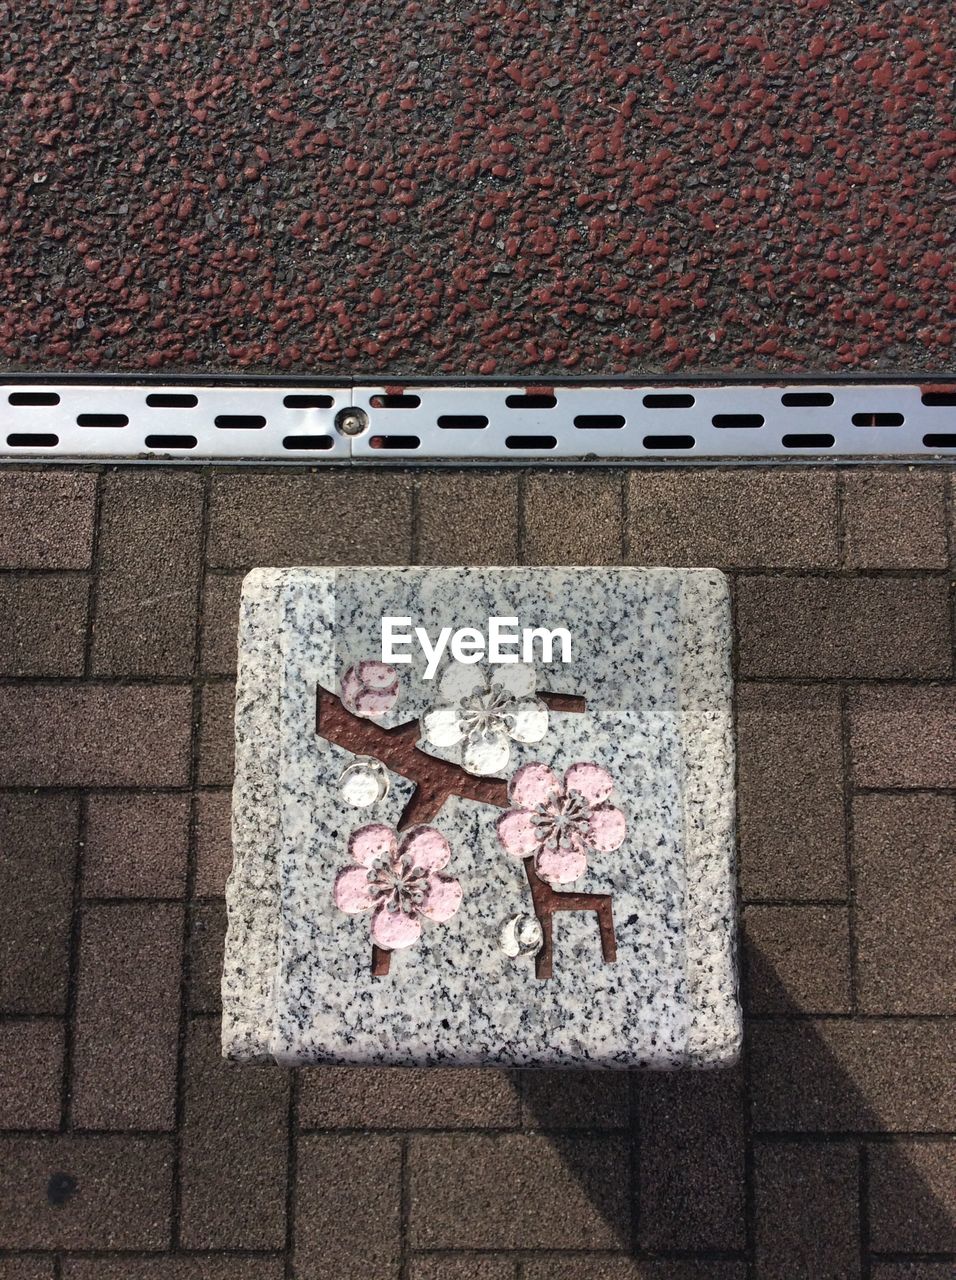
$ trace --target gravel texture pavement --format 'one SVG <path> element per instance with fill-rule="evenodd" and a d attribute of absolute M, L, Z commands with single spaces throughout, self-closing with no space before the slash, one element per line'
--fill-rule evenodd
<path fill-rule="evenodd" d="M 77 0 L 0 4 L 0 360 L 11 369 L 462 373 L 476 375 L 811 369 L 944 369 L 953 333 L 952 283 L 953 23 L 942 4 L 824 0 L 736 5 L 548 2 L 474 4 L 339 0 L 240 3 Z"/>

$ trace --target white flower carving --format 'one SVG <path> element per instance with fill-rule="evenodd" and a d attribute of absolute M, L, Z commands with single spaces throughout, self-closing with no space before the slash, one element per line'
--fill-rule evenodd
<path fill-rule="evenodd" d="M 461 764 L 466 771 L 477 776 L 496 776 L 507 769 L 511 754 L 511 741 L 526 744 L 542 741 L 548 729 L 548 709 L 535 695 L 535 671 L 531 664 L 501 664 L 491 668 L 452 662 L 439 681 L 438 702 L 426 712 L 421 721 L 422 737 L 428 745 L 445 750 L 461 744 Z"/>

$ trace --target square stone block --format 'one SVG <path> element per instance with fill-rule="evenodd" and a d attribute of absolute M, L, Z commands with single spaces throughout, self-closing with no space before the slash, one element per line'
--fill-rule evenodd
<path fill-rule="evenodd" d="M 244 581 L 240 613 L 233 826 L 234 864 L 227 891 L 229 919 L 223 980 L 223 1050 L 227 1057 L 253 1061 L 597 1067 L 712 1065 L 734 1061 L 742 1038 L 736 973 L 729 591 L 724 576 L 715 570 L 567 568 L 358 568 L 255 570 Z M 551 653 L 539 634 L 489 650 L 493 617 L 507 637 L 537 628 L 555 633 Z M 447 627 L 452 641 L 431 665 L 413 629 L 422 627 L 432 646 Z M 384 617 L 412 640 L 383 653 Z"/>

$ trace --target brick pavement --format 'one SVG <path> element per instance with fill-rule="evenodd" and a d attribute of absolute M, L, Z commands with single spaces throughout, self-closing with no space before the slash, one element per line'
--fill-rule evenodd
<path fill-rule="evenodd" d="M 953 841 L 956 800 L 956 695 L 952 667 L 953 478 L 931 468 L 442 473 L 53 468 L 0 473 L 0 1280 L 801 1280 L 942 1280 L 956 1265 L 956 998 Z M 717 563 L 735 580 L 740 869 L 747 1034 L 742 1066 L 723 1074 L 654 1076 L 436 1070 L 231 1068 L 219 1061 L 216 1039 L 228 834 L 236 607 L 242 572 L 253 564 L 407 562 Z"/>

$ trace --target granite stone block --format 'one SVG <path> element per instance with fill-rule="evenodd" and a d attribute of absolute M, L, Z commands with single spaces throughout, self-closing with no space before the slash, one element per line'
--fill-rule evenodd
<path fill-rule="evenodd" d="M 236 706 L 235 866 L 226 892 L 230 911 L 223 984 L 224 1050 L 231 1058 L 274 1058 L 283 1063 L 623 1066 L 733 1061 L 740 1042 L 733 936 L 732 757 L 727 582 L 714 570 L 258 570 L 246 579 Z M 376 714 L 381 725 L 349 712 L 334 693 L 345 670 L 379 655 L 381 615 L 410 615 L 437 626 L 468 626 L 490 615 L 553 627 L 563 618 L 576 634 L 569 663 L 516 664 L 511 673 L 531 690 L 507 703 L 514 717 L 532 714 L 534 734 L 468 736 L 459 748 L 426 741 L 427 753 L 412 745 L 426 730 L 417 722 L 438 704 L 466 709 L 464 701 L 441 704 L 447 679 L 485 679 L 481 667 L 450 665 L 435 683 L 427 680 L 421 655 L 402 674 Z M 412 907 L 395 908 L 414 945 L 373 954 L 368 917 L 338 908 L 341 876 L 348 876 L 349 836 L 367 827 L 388 834 L 399 820 L 411 828 L 402 840 L 437 840 L 438 887 L 458 896 L 440 926 L 422 931 Z M 513 855 L 498 823 L 526 822 L 518 784 L 504 778 L 542 778 L 547 794 L 535 822 L 554 822 L 549 805 L 583 806 L 571 843 L 549 845 L 546 837 Z M 335 739 L 338 733 L 373 733 L 374 751 L 393 761 L 386 790 L 369 809 L 357 812 L 341 788 L 344 769 L 368 768 Z M 547 890 L 571 884 L 581 900 L 554 898 L 556 917 L 552 952 L 539 941 L 533 952 L 510 959 L 503 930 L 538 913 Z M 452 778 L 451 789 L 436 795 L 410 781 L 422 767 Z M 505 751 L 488 769 L 468 750 Z M 372 929 L 391 928 L 395 916 L 372 913 Z M 414 755 L 391 756 L 397 732 Z M 321 733 L 327 715 L 351 717 Z M 569 710 L 559 701 L 566 694 L 586 699 Z"/>

